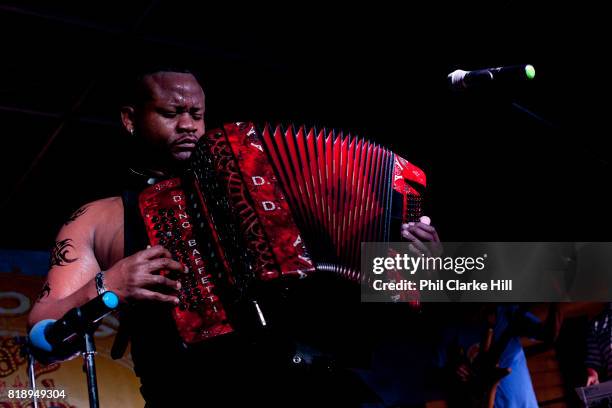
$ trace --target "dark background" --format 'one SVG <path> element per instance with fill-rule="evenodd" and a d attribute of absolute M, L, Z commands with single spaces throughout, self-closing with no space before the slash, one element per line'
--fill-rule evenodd
<path fill-rule="evenodd" d="M 60 225 L 73 210 L 91 200 L 117 193 L 126 161 L 118 118 L 118 102 L 127 71 L 140 62 L 159 59 L 189 66 L 201 76 L 207 96 L 207 121 L 209 129 L 231 120 L 286 121 L 344 129 L 383 143 L 425 170 L 429 179 L 427 208 L 444 241 L 609 240 L 610 210 L 609 186 L 611 153 L 607 150 L 609 89 L 605 60 L 610 35 L 603 7 L 586 2 L 518 1 L 448 3 L 418 2 L 395 5 L 379 2 L 339 7 L 314 3 L 244 6 L 236 2 L 214 8 L 208 3 L 160 0 L 86 3 L 28 1 L 0 5 L 0 120 L 2 248 L 47 249 Z M 536 80 L 497 92 L 453 93 L 447 90 L 446 75 L 456 68 L 473 69 L 530 62 L 536 67 Z M 549 126 L 512 107 L 514 101 L 552 122 Z"/>

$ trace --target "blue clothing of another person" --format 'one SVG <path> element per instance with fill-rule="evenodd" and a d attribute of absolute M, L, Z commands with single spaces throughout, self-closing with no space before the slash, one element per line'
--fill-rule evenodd
<path fill-rule="evenodd" d="M 511 373 L 502 379 L 497 388 L 495 403 L 495 408 L 527 408 L 538 407 L 537 401 L 528 369 L 525 355 L 520 340 L 520 336 L 534 337 L 538 339 L 542 324 L 538 318 L 529 312 L 521 312 L 517 305 L 504 305 L 495 307 L 494 342 L 499 340 L 502 335 L 511 324 L 515 325 L 513 334 L 501 355 L 498 367 L 511 368 Z M 487 330 L 486 321 L 477 319 L 468 323 L 457 323 L 450 326 L 443 332 L 443 340 L 438 352 L 438 367 L 446 367 L 451 357 L 447 351 L 450 347 L 463 350 L 469 362 L 473 361 L 476 357 Z"/>

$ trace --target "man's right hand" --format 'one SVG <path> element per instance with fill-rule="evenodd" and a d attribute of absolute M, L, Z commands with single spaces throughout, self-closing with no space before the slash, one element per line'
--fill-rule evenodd
<path fill-rule="evenodd" d="M 586 386 L 589 386 L 599 384 L 598 374 L 597 371 L 592 368 L 588 367 L 587 370 L 587 377 Z"/>
<path fill-rule="evenodd" d="M 122 301 L 139 300 L 148 300 L 178 304 L 179 300 L 177 296 L 162 293 L 158 291 L 161 285 L 177 292 L 180 288 L 180 282 L 168 278 L 159 274 L 160 270 L 170 270 L 184 272 L 183 265 L 172 259 L 169 251 L 162 246 L 158 245 L 134 254 L 119 261 L 105 272 L 105 285 L 107 289 L 116 293 Z"/>

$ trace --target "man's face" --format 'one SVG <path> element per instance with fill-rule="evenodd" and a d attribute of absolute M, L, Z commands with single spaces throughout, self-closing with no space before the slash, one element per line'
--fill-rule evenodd
<path fill-rule="evenodd" d="M 189 159 L 197 141 L 205 132 L 204 112 L 205 108 L 205 100 L 203 90 L 193 75 L 184 73 L 160 72 L 145 77 L 144 82 L 150 93 L 150 98 L 135 110 L 135 129 L 138 136 L 144 139 L 162 159 L 177 163 L 183 162 Z"/>

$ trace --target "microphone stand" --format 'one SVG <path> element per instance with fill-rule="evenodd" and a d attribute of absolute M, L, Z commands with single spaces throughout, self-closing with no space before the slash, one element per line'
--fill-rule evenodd
<path fill-rule="evenodd" d="M 83 334 L 84 343 L 85 347 L 83 352 L 82 352 L 87 380 L 89 403 L 91 408 L 99 408 L 99 397 L 97 385 L 97 380 L 95 364 L 95 354 L 96 352 L 93 334 L 93 330 L 86 330 Z"/>
<path fill-rule="evenodd" d="M 518 110 L 519 111 L 524 113 L 538 122 L 548 127 L 553 129 L 557 129 L 558 127 L 553 123 L 547 120 L 521 105 L 516 102 L 511 102 L 511 106 Z"/>
<path fill-rule="evenodd" d="M 537 122 L 552 130 L 557 131 L 562 129 L 556 124 L 546 119 L 514 101 L 512 101 L 511 106 L 517 110 L 525 114 L 533 119 Z M 604 159 L 599 155 L 592 151 L 592 149 L 587 147 L 582 147 L 582 153 L 588 156 L 590 159 L 595 161 L 601 165 L 609 165 L 609 161 Z"/>
<path fill-rule="evenodd" d="M 97 324 L 92 325 L 81 312 L 79 307 L 76 314 L 76 325 L 79 329 L 77 332 L 77 336 L 81 336 L 83 349 L 81 354 L 83 358 L 85 375 L 86 375 L 89 401 L 90 408 L 99 408 L 99 394 L 97 384 L 97 379 L 95 361 L 95 357 L 96 351 L 94 339 L 94 333 L 97 328 Z M 116 298 L 113 292 L 106 292 L 104 296 L 111 294 Z M 105 315 L 111 312 L 109 310 Z"/>
<path fill-rule="evenodd" d="M 30 388 L 32 392 L 32 408 L 39 408 L 38 399 L 36 396 L 36 384 L 35 369 L 34 365 L 35 363 L 35 359 L 31 351 L 31 347 L 29 341 L 29 336 L 18 336 L 14 338 L 20 347 L 20 355 L 26 358 L 27 364 L 26 362 L 27 376 L 30 382 Z"/>
<path fill-rule="evenodd" d="M 32 408 L 39 408 L 38 402 L 38 398 L 36 396 L 36 381 L 34 365 L 35 360 L 31 353 L 29 352 L 28 345 L 26 345 L 27 358 L 27 362 L 28 376 L 30 381 L 31 387 L 33 394 L 32 398 L 33 402 Z"/>

